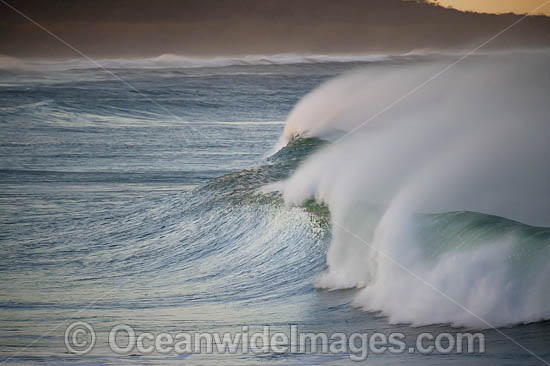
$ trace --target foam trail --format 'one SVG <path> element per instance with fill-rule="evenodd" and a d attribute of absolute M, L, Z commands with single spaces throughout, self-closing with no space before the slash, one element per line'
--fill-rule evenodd
<path fill-rule="evenodd" d="M 550 319 L 550 272 L 547 264 L 550 252 L 550 222 L 550 147 L 547 142 L 550 135 L 550 119 L 547 103 L 548 84 L 546 68 L 550 59 L 549 52 L 523 52 L 470 58 L 457 65 L 367 124 L 350 136 L 339 138 L 444 67 L 444 63 L 428 62 L 404 65 L 377 65 L 331 80 L 302 99 L 290 115 L 281 140 L 285 141 L 296 135 L 321 137 L 338 141 L 309 158 L 284 185 L 283 194 L 288 205 L 299 205 L 311 197 L 329 205 L 333 222 L 333 239 L 327 254 L 328 271 L 318 278 L 318 286 L 329 289 L 363 287 L 355 304 L 369 310 L 380 310 L 393 322 L 416 324 L 449 323 L 458 326 L 488 327 L 487 323 L 458 306 L 385 259 L 373 247 L 388 255 L 494 326 Z M 347 230 L 359 235 L 368 245 L 349 234 Z"/>

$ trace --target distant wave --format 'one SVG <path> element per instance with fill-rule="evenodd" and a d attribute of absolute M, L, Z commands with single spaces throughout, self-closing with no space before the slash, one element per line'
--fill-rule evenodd
<path fill-rule="evenodd" d="M 401 55 L 386 55 L 380 54 L 362 55 L 358 54 L 342 55 L 331 55 L 287 53 L 283 54 L 205 57 L 197 57 L 169 54 L 164 54 L 156 57 L 138 58 L 116 58 L 96 59 L 97 65 L 82 58 L 75 59 L 59 60 L 22 59 L 0 55 L 0 69 L 28 69 L 38 71 L 59 71 L 75 69 L 91 69 L 98 68 L 98 63 L 102 68 L 115 69 L 168 69 L 215 68 L 233 66 L 274 65 L 329 63 L 372 62 L 382 62 L 387 60 L 419 56 L 422 53 L 409 53 Z"/>
<path fill-rule="evenodd" d="M 188 56 L 173 54 L 164 54 L 153 57 L 119 58 L 93 58 L 94 63 L 82 58 L 57 59 L 19 58 L 0 54 L 0 70 L 27 70 L 39 72 L 77 70 L 104 68 L 109 69 L 145 69 L 149 70 L 162 69 L 185 69 L 218 68 L 244 66 L 299 65 L 331 63 L 335 64 L 354 63 L 399 63 L 411 61 L 455 58 L 461 56 L 463 52 L 441 51 L 426 49 L 418 49 L 406 53 L 394 54 L 304 54 L 300 53 L 258 54 L 231 56 L 216 56 L 210 57 Z M 484 52 L 477 52 L 476 55 L 484 54 L 503 55 L 502 51 L 488 51 Z M 519 48 L 516 52 L 523 52 Z M 540 52 L 533 49 L 532 52 Z"/>

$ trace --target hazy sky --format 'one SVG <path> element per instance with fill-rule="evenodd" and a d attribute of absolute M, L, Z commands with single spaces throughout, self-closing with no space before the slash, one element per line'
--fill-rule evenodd
<path fill-rule="evenodd" d="M 97 57 L 156 56 L 167 53 L 189 55 L 231 55 L 287 53 L 400 53 L 418 50 L 462 49 L 475 47 L 519 19 L 518 15 L 499 15 L 472 13 L 449 9 L 419 0 L 141 0 L 5 0 L 26 15 L 64 40 L 88 55 Z M 0 55 L 23 57 L 75 57 L 74 52 L 14 10 L 0 3 Z M 550 17 L 536 16 L 524 20 L 490 43 L 489 47 L 517 47 L 548 46 L 550 38 Z M 454 4 L 499 3 L 502 11 L 514 10 L 501 4 L 511 4 L 512 0 L 440 0 Z M 537 0 L 517 0 L 512 3 L 525 5 Z"/>
<path fill-rule="evenodd" d="M 546 2 L 548 0 L 432 0 L 430 1 L 438 3 L 443 6 L 451 6 L 457 9 L 462 10 L 491 13 L 501 13 L 512 12 L 520 14 L 529 13 L 536 9 L 535 13 L 538 14 L 550 15 L 550 3 L 547 4 L 537 9 L 540 5 Z"/>

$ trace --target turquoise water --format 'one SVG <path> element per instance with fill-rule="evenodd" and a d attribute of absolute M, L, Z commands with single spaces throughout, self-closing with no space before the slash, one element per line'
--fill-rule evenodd
<path fill-rule="evenodd" d="M 214 331 L 238 331 L 244 324 L 258 329 L 267 324 L 281 330 L 294 323 L 307 332 L 402 332 L 410 339 L 423 332 L 457 332 L 446 325 L 415 327 L 389 324 L 380 314 L 361 311 L 351 305 L 356 290 L 322 291 L 314 287 L 315 277 L 326 269 L 325 258 L 331 235 L 327 208 L 311 203 L 304 208 L 286 208 L 278 194 L 258 191 L 263 185 L 287 178 L 302 159 L 323 144 L 318 140 L 305 140 L 269 158 L 265 157 L 281 134 L 287 114 L 301 97 L 328 78 L 366 63 L 318 63 L 281 65 L 253 65 L 183 69 L 113 69 L 116 74 L 136 88 L 139 94 L 100 69 L 32 70 L 4 70 L 0 72 L 0 280 L 0 362 L 7 364 L 182 364 L 254 364 L 344 364 L 350 362 L 347 354 L 268 354 L 116 355 L 107 348 L 107 334 L 112 326 L 125 322 L 141 332 Z M 409 353 L 372 355 L 365 361 L 372 364 L 542 364 L 538 360 L 494 330 L 488 330 L 485 354 L 418 355 Z M 528 349 L 550 362 L 550 323 L 540 322 L 500 330 Z M 90 323 L 97 331 L 97 347 L 85 357 L 68 353 L 64 345 L 64 329 L 76 319 Z M 450 232 L 471 225 L 457 224 L 452 216 L 425 217 L 428 243 L 440 242 L 441 230 L 428 229 L 448 220 L 452 223 L 444 226 Z M 548 230 L 512 223 L 545 245 L 548 241 Z M 495 226 L 484 216 L 484 232 Z"/>

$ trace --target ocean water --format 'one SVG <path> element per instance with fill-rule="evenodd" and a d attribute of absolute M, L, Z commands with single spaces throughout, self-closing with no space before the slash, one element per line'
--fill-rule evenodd
<path fill-rule="evenodd" d="M 108 348 L 108 331 L 117 324 L 129 324 L 138 332 L 239 332 L 244 325 L 261 331 L 264 324 L 285 332 L 292 323 L 302 331 L 350 334 L 354 332 L 401 332 L 412 345 L 417 334 L 484 330 L 486 353 L 421 354 L 417 352 L 370 354 L 364 363 L 422 365 L 461 364 L 492 365 L 543 364 L 550 361 L 550 266 L 550 228 L 529 215 L 545 209 L 548 197 L 540 198 L 516 216 L 467 206 L 439 208 L 405 217 L 392 206 L 359 199 L 358 192 L 370 192 L 376 198 L 396 193 L 368 190 L 381 184 L 367 180 L 375 174 L 388 188 L 403 167 L 384 157 L 390 155 L 383 141 L 400 137 L 374 130 L 379 142 L 356 138 L 349 142 L 335 141 L 371 113 L 361 109 L 371 99 L 375 106 L 386 101 L 361 96 L 362 90 L 345 78 L 322 84 L 356 68 L 374 80 L 373 75 L 397 75 L 404 70 L 420 77 L 453 56 L 380 56 L 369 58 L 300 58 L 295 56 L 183 62 L 174 56 L 145 60 L 106 60 L 109 72 L 79 61 L 15 64 L 11 61 L 0 70 L 0 364 L 66 364 L 107 365 L 134 364 L 348 364 L 349 354 L 298 353 L 184 354 L 117 355 Z M 359 248 L 355 232 L 376 247 L 401 253 L 396 258 L 485 320 L 477 319 L 407 274 Z M 75 320 L 92 324 L 98 337 L 95 348 L 85 356 L 66 351 L 64 330 Z M 523 190 L 546 193 L 548 147 L 531 164 L 541 175 Z M 546 141 L 548 110 L 532 114 L 532 132 Z M 423 156 L 414 143 L 404 144 L 399 156 Z M 386 168 L 363 174 L 362 166 L 383 160 Z M 523 110 L 537 111 L 543 104 L 536 99 Z M 371 156 L 364 141 L 383 154 Z M 503 188 L 497 198 L 500 203 L 509 191 Z M 425 261 L 421 269 L 406 260 Z M 398 246 L 414 238 L 419 245 Z M 535 141 L 530 145 L 534 150 L 546 145 Z M 528 74 L 518 77 L 532 82 Z M 409 85 L 395 84 L 395 90 Z"/>

